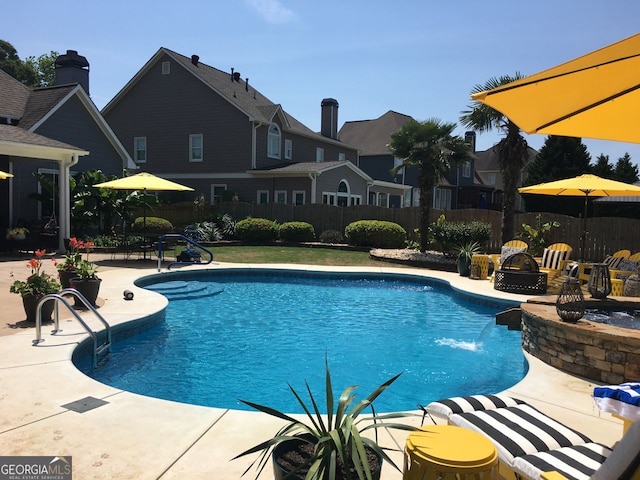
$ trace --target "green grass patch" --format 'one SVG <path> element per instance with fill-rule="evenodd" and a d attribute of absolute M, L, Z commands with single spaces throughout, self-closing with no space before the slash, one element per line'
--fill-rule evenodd
<path fill-rule="evenodd" d="M 224 246 L 210 248 L 214 256 L 214 261 L 218 262 L 241 263 L 264 263 L 297 264 L 340 266 L 390 266 L 385 262 L 372 260 L 367 252 L 319 248 L 274 246 Z M 203 259 L 209 258 L 205 255 Z"/>

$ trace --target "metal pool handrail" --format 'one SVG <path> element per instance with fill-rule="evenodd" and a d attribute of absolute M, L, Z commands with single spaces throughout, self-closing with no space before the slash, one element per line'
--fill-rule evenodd
<path fill-rule="evenodd" d="M 163 257 L 162 253 L 163 249 L 163 241 L 168 237 L 181 239 L 185 241 L 188 245 L 192 245 L 196 247 L 209 255 L 209 260 L 203 263 L 204 265 L 212 263 L 213 259 L 213 253 L 205 247 L 201 245 L 195 241 L 183 235 L 179 234 L 166 234 L 158 237 L 158 265 L 157 269 L 159 273 L 161 270 L 161 264 Z M 177 261 L 169 264 L 167 267 L 168 271 L 173 265 L 193 265 L 195 262 L 183 262 Z"/>

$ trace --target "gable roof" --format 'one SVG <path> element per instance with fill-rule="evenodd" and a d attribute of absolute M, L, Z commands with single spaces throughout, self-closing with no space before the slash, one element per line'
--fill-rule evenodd
<path fill-rule="evenodd" d="M 87 155 L 88 151 L 35 133 L 40 125 L 74 96 L 78 98 L 101 131 L 126 163 L 126 168 L 137 168 L 135 164 L 112 130 L 82 87 L 78 84 L 70 84 L 39 88 L 31 90 L 5 72 L 0 70 L 0 116 L 10 120 L 11 129 L 3 128 L 0 137 L 0 142 L 3 147 L 2 153 L 22 156 L 37 155 L 32 147 L 55 149 L 54 153 L 40 151 L 40 155 L 49 155 L 36 158 L 52 159 L 51 154 L 56 158 L 59 154 L 72 152 Z M 20 150 L 20 154 L 16 148 L 17 143 L 29 148 Z"/>
<path fill-rule="evenodd" d="M 135 85 L 163 56 L 167 55 L 211 89 L 246 115 L 250 120 L 267 124 L 273 123 L 275 116 L 281 114 L 283 119 L 283 130 L 288 131 L 328 143 L 332 143 L 356 150 L 354 146 L 321 135 L 313 131 L 289 114 L 285 112 L 281 105 L 274 103 L 256 89 L 245 79 L 240 79 L 240 72 L 226 72 L 200 62 L 199 58 L 194 62 L 191 57 L 187 57 L 162 46 L 153 56 L 115 96 L 102 110 L 103 116 L 107 114 Z M 237 76 L 238 80 L 233 79 Z"/>
<path fill-rule="evenodd" d="M 16 126 L 0 124 L 0 154 L 43 159 L 59 161 L 68 160 L 72 155 L 76 154 L 81 156 L 89 154 L 89 152 L 68 144 L 28 131 Z"/>
<path fill-rule="evenodd" d="M 413 119 L 412 117 L 390 110 L 376 119 L 345 122 L 338 135 L 341 140 L 349 144 L 357 146 L 361 151 L 361 155 L 392 155 L 387 145 L 391 135 L 401 129 L 404 124 Z"/>

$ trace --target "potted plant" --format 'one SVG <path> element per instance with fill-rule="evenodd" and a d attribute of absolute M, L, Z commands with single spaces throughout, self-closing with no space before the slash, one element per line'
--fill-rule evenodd
<path fill-rule="evenodd" d="M 93 242 L 79 240 L 75 237 L 69 238 L 67 251 L 63 262 L 55 264 L 59 274 L 60 282 L 63 288 L 70 288 L 70 279 L 78 275 L 77 272 L 79 265 L 82 260 L 82 251 L 85 250 L 88 256 L 90 249 L 94 246 Z"/>
<path fill-rule="evenodd" d="M 478 242 L 468 242 L 457 247 L 456 254 L 457 252 L 457 258 L 456 262 L 458 273 L 462 276 L 469 276 L 472 257 L 475 254 L 479 253 L 480 249 L 480 246 Z"/>
<path fill-rule="evenodd" d="M 35 257 L 26 264 L 31 271 L 30 275 L 25 281 L 19 280 L 14 280 L 10 287 L 10 292 L 21 295 L 28 322 L 35 322 L 36 318 L 36 308 L 38 303 L 43 296 L 53 293 L 57 293 L 61 287 L 57 280 L 51 275 L 43 271 L 43 258 L 46 253 L 46 250 L 35 250 Z M 41 310 L 43 321 L 49 321 L 54 307 L 54 301 L 48 301 L 43 306 Z M 13 273 L 10 274 L 14 278 Z"/>
<path fill-rule="evenodd" d="M 98 267 L 94 263 L 84 259 L 81 259 L 78 263 L 75 270 L 76 275 L 70 278 L 70 287 L 82 294 L 92 307 L 96 307 L 96 301 L 101 283 L 101 279 L 97 275 Z M 85 308 L 84 303 L 76 297 L 75 302 L 76 307 Z"/>
<path fill-rule="evenodd" d="M 356 401 L 354 392 L 356 386 L 346 387 L 335 405 L 328 363 L 325 358 L 326 416 L 321 413 L 316 400 L 307 382 L 306 387 L 309 395 L 310 407 L 290 384 L 289 388 L 306 414 L 305 420 L 299 420 L 269 407 L 242 400 L 248 406 L 288 422 L 271 438 L 239 454 L 236 458 L 255 453 L 262 452 L 243 473 L 247 473 L 257 463 L 258 477 L 268 462 L 271 454 L 276 479 L 336 480 L 351 479 L 368 480 L 379 479 L 383 460 L 389 462 L 399 471 L 399 467 L 391 460 L 377 441 L 377 428 L 413 431 L 415 427 L 399 423 L 386 423 L 387 420 L 410 416 L 406 413 L 376 414 L 372 402 L 401 375 L 396 375 L 378 387 L 363 400 Z M 361 435 L 366 431 L 373 431 L 376 440 Z M 370 406 L 372 414 L 366 417 L 361 414 Z"/>

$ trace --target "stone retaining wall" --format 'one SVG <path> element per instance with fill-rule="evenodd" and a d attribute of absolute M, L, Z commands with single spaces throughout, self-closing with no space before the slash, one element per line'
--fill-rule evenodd
<path fill-rule="evenodd" d="M 554 367 L 572 374 L 605 384 L 616 384 L 624 382 L 640 380 L 640 330 L 633 330 L 616 327 L 586 320 L 581 320 L 574 324 L 562 322 L 555 311 L 555 306 L 527 303 L 522 305 L 522 344 L 525 351 Z"/>

